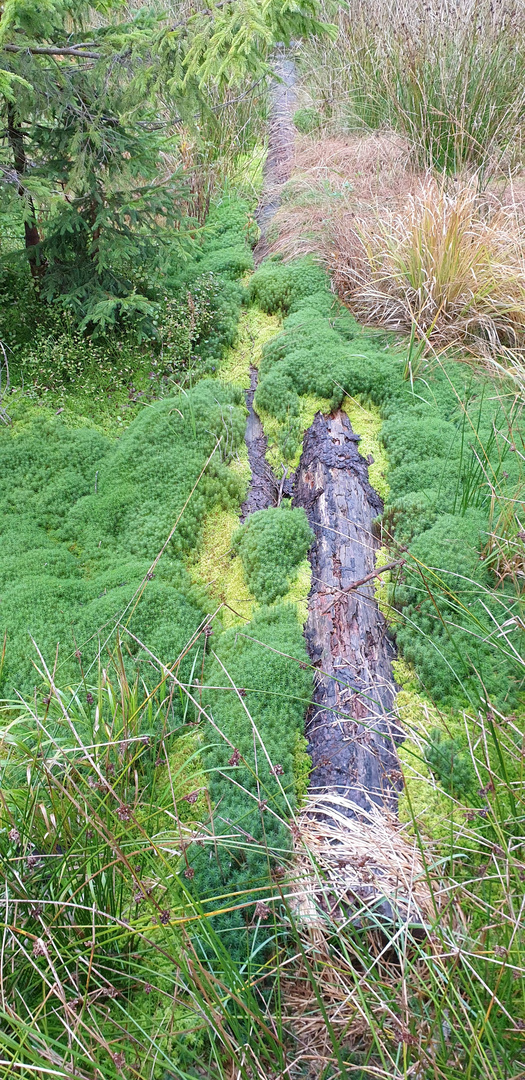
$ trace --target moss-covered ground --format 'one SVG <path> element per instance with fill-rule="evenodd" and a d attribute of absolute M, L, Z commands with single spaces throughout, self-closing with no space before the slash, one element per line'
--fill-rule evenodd
<path fill-rule="evenodd" d="M 200 956 L 227 954 L 245 970 L 266 960 L 272 931 L 266 906 L 279 896 L 279 876 L 291 850 L 293 817 L 307 789 L 309 765 L 302 728 L 313 682 L 303 635 L 310 581 L 307 526 L 287 504 L 255 516 L 239 531 L 239 509 L 249 484 L 244 399 L 252 364 L 260 369 L 256 403 L 268 437 L 268 459 L 277 471 L 297 466 L 303 434 L 317 411 L 345 408 L 368 461 L 370 479 L 386 503 L 378 565 L 398 559 L 401 569 L 377 579 L 376 594 L 399 644 L 397 711 L 407 736 L 399 751 L 406 782 L 399 807 L 401 821 L 442 857 L 453 831 L 460 831 L 465 872 L 481 863 L 484 848 L 495 843 L 493 806 L 509 810 L 519 779 L 518 711 L 521 688 L 519 601 L 508 579 L 496 591 L 492 565 L 484 558 L 496 499 L 513 497 L 521 482 L 517 419 L 505 398 L 494 399 L 486 380 L 451 360 L 427 366 L 412 386 L 404 377 L 404 355 L 389 338 L 363 331 L 335 300 L 324 272 L 309 261 L 266 263 L 250 278 L 252 226 L 247 209 L 232 202 L 212 212 L 212 229 L 197 264 L 173 275 L 162 345 L 118 348 L 128 358 L 116 365 L 113 342 L 89 358 L 91 346 L 49 330 L 42 371 L 32 348 L 11 330 L 16 359 L 7 405 L 13 424 L 0 430 L 0 616 L 8 637 L 0 676 L 9 707 L 3 734 L 3 806 L 0 851 L 11 884 L 33 908 L 59 898 L 72 844 L 79 852 L 72 884 L 88 906 L 90 888 L 102 910 L 141 929 L 154 944 L 130 961 L 137 983 L 130 997 L 140 1023 L 162 1027 L 170 974 L 165 949 L 180 950 L 185 919 Z M 19 857 L 32 860 L 35 847 L 56 864 L 51 879 L 38 866 L 16 878 Z M 22 967 L 29 1000 L 40 1001 L 41 987 L 26 956 Z M 201 327 L 188 339 L 183 318 L 189 294 Z M 483 735 L 512 710 L 505 744 Z M 49 672 L 35 670 L 31 636 L 41 650 Z M 90 846 L 91 819 L 103 840 L 95 853 Z M 108 652 L 120 675 L 113 687 L 106 670 Z M 107 883 L 117 843 L 119 874 Z M 30 934 L 40 934 L 39 914 L 30 914 Z M 187 1045 L 198 1053 L 200 1035 L 188 1033 Z M 125 961 L 112 943 L 115 969 Z M 106 1024 L 118 1023 L 118 1000 Z M 107 840 L 108 828 L 116 829 L 113 850 Z M 503 744 L 508 772 L 499 772 Z M 148 982 L 135 975 L 146 964 Z M 58 930 L 70 942 L 70 926 Z"/>

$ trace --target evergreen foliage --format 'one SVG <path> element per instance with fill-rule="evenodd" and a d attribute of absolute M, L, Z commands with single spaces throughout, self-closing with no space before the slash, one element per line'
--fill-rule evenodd
<path fill-rule="evenodd" d="M 302 735 L 305 710 L 311 697 L 312 681 L 302 632 L 294 606 L 280 605 L 260 608 L 246 627 L 229 629 L 221 635 L 214 657 L 207 666 L 203 702 L 214 723 L 207 725 L 206 744 L 201 757 L 208 772 L 210 797 L 215 808 L 214 832 L 223 838 L 219 846 L 193 847 L 188 854 L 195 876 L 193 885 L 206 911 L 218 906 L 211 899 L 231 890 L 239 891 L 236 902 L 250 902 L 250 889 L 255 890 L 250 907 L 217 917 L 213 924 L 226 932 L 224 942 L 234 960 L 244 961 L 265 939 L 265 928 L 259 926 L 254 943 L 253 934 L 257 921 L 253 914 L 256 901 L 273 893 L 265 846 L 285 856 L 290 847 L 289 817 L 296 805 L 294 769 L 298 736 Z"/>
<path fill-rule="evenodd" d="M 288 591 L 294 573 L 304 558 L 314 538 L 304 511 L 299 508 L 291 509 L 284 504 L 277 508 L 271 508 L 252 513 L 246 523 L 234 535 L 232 543 L 234 548 L 240 555 L 249 588 L 259 602 L 271 604 Z"/>
<path fill-rule="evenodd" d="M 313 394 L 329 399 L 332 408 L 340 407 L 345 393 L 380 407 L 384 422 L 381 436 L 388 453 L 390 498 L 385 508 L 384 523 L 399 544 L 408 545 L 411 555 L 393 592 L 393 601 L 405 617 L 396 624 L 396 636 L 405 656 L 413 662 L 435 700 L 453 704 L 482 694 L 502 707 L 513 707 L 519 698 L 524 676 L 517 658 L 523 650 L 516 600 L 506 588 L 495 598 L 490 572 L 479 557 L 488 535 L 492 491 L 512 499 L 520 483 L 520 462 L 509 437 L 513 416 L 500 401 L 494 401 L 488 382 L 453 361 L 441 361 L 411 383 L 405 377 L 405 357 L 382 335 L 361 330 L 348 312 L 333 304 L 326 278 L 324 292 L 320 287 L 321 271 L 305 259 L 287 264 L 271 261 L 258 268 L 251 281 L 251 294 L 265 309 L 289 311 L 282 332 L 264 347 L 255 405 L 280 421 L 281 445 L 291 459 L 300 444 L 300 395 Z M 512 626 L 512 643 L 508 647 L 502 625 Z"/>
<path fill-rule="evenodd" d="M 251 246 L 255 238 L 254 224 L 247 201 L 226 195 L 213 206 L 194 246 L 192 257 L 181 262 L 175 247 L 170 254 L 161 297 L 151 325 L 154 338 L 140 346 L 133 333 L 107 333 L 94 336 L 81 333 L 72 318 L 53 308 L 40 307 L 36 328 L 32 320 L 33 292 L 28 280 L 27 268 L 5 271 L 1 285 L 0 338 L 9 347 L 11 381 L 43 393 L 76 390 L 91 399 L 127 389 L 131 404 L 144 397 L 158 396 L 160 386 L 164 393 L 176 384 L 190 384 L 206 373 L 213 373 L 225 349 L 234 344 L 245 290 L 237 278 L 253 265 Z"/>
<path fill-rule="evenodd" d="M 5 209 L 20 205 L 24 251 L 40 296 L 71 311 L 82 329 L 132 324 L 150 332 L 170 248 L 176 242 L 181 258 L 191 245 L 185 203 L 190 191 L 182 165 L 167 175 L 165 155 L 178 149 L 177 124 L 207 109 L 212 88 L 238 83 L 247 78 L 262 79 L 269 69 L 268 58 L 274 43 L 324 29 L 317 17 L 318 0 L 284 4 L 279 0 L 215 3 L 200 11 L 187 10 L 173 27 L 153 3 L 126 15 L 120 0 L 94 4 L 84 0 L 8 0 L 0 22 L 0 107 L 5 121 L 1 187 Z"/>

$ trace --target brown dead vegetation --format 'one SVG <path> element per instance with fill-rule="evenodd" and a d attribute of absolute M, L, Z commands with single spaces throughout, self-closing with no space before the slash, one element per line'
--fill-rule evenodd
<path fill-rule="evenodd" d="M 334 224 L 345 217 L 365 213 L 375 201 L 394 208 L 417 186 L 418 176 L 409 166 L 409 147 L 403 139 L 392 133 L 375 133 L 368 135 L 353 135 L 297 136 L 291 177 L 282 194 L 282 205 L 272 221 L 269 254 L 282 254 L 285 259 L 313 253 L 329 259 L 331 249 Z"/>
<path fill-rule="evenodd" d="M 319 1076 L 330 1062 L 334 1062 L 333 1035 L 343 1047 L 363 1049 L 371 1043 L 371 1012 L 385 1042 L 398 1042 L 402 1031 L 408 1030 L 407 1002 L 404 993 L 405 970 L 416 964 L 421 991 L 425 982 L 425 953 L 437 963 L 440 949 L 430 930 L 440 902 L 439 883 L 431 883 L 415 840 L 407 836 L 394 815 L 378 811 L 366 811 L 338 795 L 328 794 L 311 798 L 299 818 L 290 905 L 303 946 L 283 984 L 284 1014 L 303 1050 L 303 1060 L 310 1059 L 312 1076 Z M 391 988 L 387 999 L 371 992 L 367 1010 L 363 1009 L 363 996 L 379 970 L 383 983 Z M 353 943 L 352 926 L 367 926 L 365 952 Z M 387 934 L 381 926 L 381 912 L 385 904 L 392 914 Z M 427 943 L 415 961 L 413 935 Z M 390 1075 L 379 1069 L 377 1076 Z"/>
<path fill-rule="evenodd" d="M 337 292 L 361 321 L 413 335 L 427 348 L 466 347 L 473 356 L 501 357 L 503 349 L 513 353 L 505 367 L 514 377 L 523 371 L 522 353 L 525 348 L 525 184 L 519 179 L 510 181 L 501 176 L 480 194 L 476 176 L 455 179 L 419 174 L 412 166 L 408 144 L 396 134 L 377 133 L 367 135 L 304 137 L 297 138 L 292 175 L 284 190 L 281 206 L 272 223 L 269 254 L 280 254 L 286 259 L 309 253 L 321 258 L 331 270 Z"/>

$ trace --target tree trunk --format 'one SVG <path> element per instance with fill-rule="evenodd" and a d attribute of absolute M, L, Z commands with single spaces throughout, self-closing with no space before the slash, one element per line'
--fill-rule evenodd
<path fill-rule="evenodd" d="M 8 126 L 8 139 L 13 154 L 15 171 L 17 178 L 17 187 L 18 193 L 24 200 L 29 210 L 29 217 L 24 219 L 25 245 L 29 257 L 31 273 L 34 280 L 38 280 L 42 274 L 44 267 L 39 258 L 37 248 L 41 240 L 37 224 L 34 204 L 31 196 L 24 186 L 21 178 L 25 175 L 27 168 L 27 162 L 24 143 L 24 133 L 16 123 L 14 109 L 12 104 L 8 104 L 7 110 Z"/>
<path fill-rule="evenodd" d="M 388 635 L 388 628 L 374 597 L 373 580 L 378 542 L 373 533 L 373 520 L 382 510 L 382 502 L 369 483 L 367 464 L 357 449 L 358 436 L 353 433 L 347 414 L 339 410 L 330 416 L 318 414 L 304 438 L 303 450 L 294 486 L 294 505 L 304 507 L 316 538 L 310 554 L 313 575 L 306 628 L 307 647 L 317 671 L 313 705 L 308 721 L 309 750 L 313 764 L 310 791 L 338 793 L 366 811 L 379 806 L 395 812 L 401 778 L 395 745 L 403 738 L 395 714 L 396 689 L 391 666 L 394 650 Z"/>

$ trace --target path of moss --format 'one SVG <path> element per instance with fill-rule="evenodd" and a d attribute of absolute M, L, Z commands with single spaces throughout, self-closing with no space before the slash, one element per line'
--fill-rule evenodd
<path fill-rule="evenodd" d="M 205 520 L 200 548 L 189 567 L 193 581 L 206 585 L 210 596 L 221 609 L 221 617 L 224 628 L 249 619 L 258 605 L 247 585 L 240 557 L 232 552 L 232 537 L 239 525 L 239 517 L 235 512 L 216 509 L 209 514 Z M 264 344 L 279 332 L 282 322 L 278 316 L 264 314 L 257 308 L 251 307 L 242 312 L 237 343 L 228 352 L 220 364 L 217 376 L 231 384 L 247 389 L 250 384 L 250 366 L 258 367 Z M 304 559 L 287 594 L 280 599 L 280 603 L 294 603 L 302 625 L 306 621 L 308 595 L 310 588 L 310 563 Z M 244 481 L 246 491 L 250 481 L 250 471 L 247 450 L 245 445 L 230 466 L 231 470 Z"/>
<path fill-rule="evenodd" d="M 397 658 L 392 665 L 396 683 L 399 688 L 396 698 L 396 716 L 405 735 L 404 741 L 398 748 L 398 755 L 403 774 L 404 786 L 399 798 L 398 807 L 399 820 L 412 833 L 431 840 L 438 846 L 440 841 L 450 842 L 450 825 L 452 806 L 456 826 L 463 826 L 468 820 L 468 810 L 456 804 L 437 786 L 425 759 L 425 745 L 431 731 L 438 729 L 448 738 L 465 740 L 465 725 L 463 716 L 456 715 L 449 709 L 439 709 L 422 690 L 414 668 L 403 659 Z M 389 625 L 393 628 L 401 617 L 390 602 L 391 573 L 387 572 L 374 580 L 374 591 L 378 605 Z M 380 568 L 391 561 L 391 554 L 385 545 L 377 551 L 376 566 Z M 379 444 L 370 450 L 378 463 L 377 450 L 387 457 Z M 386 483 L 383 495 L 385 499 L 389 489 Z"/>

